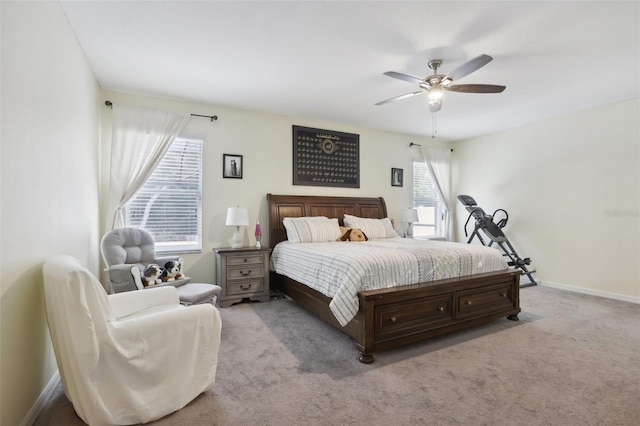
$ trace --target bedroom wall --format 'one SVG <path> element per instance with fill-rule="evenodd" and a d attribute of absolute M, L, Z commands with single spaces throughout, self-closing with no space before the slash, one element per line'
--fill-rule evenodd
<path fill-rule="evenodd" d="M 188 274 L 195 280 L 203 282 L 215 282 L 215 259 L 214 248 L 231 245 L 233 228 L 224 226 L 227 208 L 239 205 L 248 208 L 251 225 L 243 229 L 245 245 L 256 243 L 253 234 L 255 222 L 259 218 L 263 231 L 263 245 L 267 241 L 266 228 L 268 217 L 266 193 L 282 194 L 356 196 L 381 196 L 385 198 L 389 215 L 399 223 L 402 209 L 410 207 L 412 203 L 412 160 L 420 155 L 418 149 L 408 147 L 411 142 L 427 145 L 440 143 L 429 138 L 371 130 L 344 124 L 248 111 L 219 106 L 211 106 L 116 92 L 104 91 L 102 103 L 102 170 L 103 193 L 106 194 L 107 170 L 111 129 L 111 110 L 104 105 L 104 101 L 183 111 L 205 115 L 216 115 L 220 118 L 214 122 L 204 118 L 192 117 L 182 133 L 183 137 L 204 139 L 203 166 L 203 252 L 184 255 Z M 297 125 L 360 134 L 360 189 L 300 186 L 292 185 L 292 125 Z M 224 153 L 243 155 L 244 166 L 243 179 L 222 179 L 222 158 Z M 404 184 L 403 188 L 391 186 L 391 168 L 404 168 Z"/>
<path fill-rule="evenodd" d="M 64 253 L 76 256 L 94 271 L 98 272 L 98 139 L 99 89 L 58 2 L 11 2 L 1 1 L 1 69 L 1 180 L 0 310 L 0 425 L 19 425 L 24 421 L 57 369 L 45 318 L 42 271 L 42 263 L 48 257 Z"/>
<path fill-rule="evenodd" d="M 511 217 L 504 231 L 521 256 L 531 258 L 537 271 L 536 277 L 545 284 L 605 296 L 640 302 L 640 195 L 640 99 L 628 101 L 559 118 L 492 135 L 455 143 L 453 183 L 454 194 L 469 194 L 491 215 L 496 208 L 505 208 Z M 463 226 L 468 214 L 456 200 L 457 240 L 465 241 Z"/>

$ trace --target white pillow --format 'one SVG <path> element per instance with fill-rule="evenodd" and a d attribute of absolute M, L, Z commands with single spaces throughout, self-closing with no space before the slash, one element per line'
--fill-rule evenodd
<path fill-rule="evenodd" d="M 316 217 L 297 217 L 293 218 L 289 217 L 283 219 L 283 224 L 286 230 L 288 242 L 320 242 L 335 241 L 341 235 L 338 220 L 337 218 L 330 219 L 321 215 Z"/>
<path fill-rule="evenodd" d="M 361 229 L 369 239 L 379 239 L 397 237 L 399 236 L 394 229 L 389 218 L 378 219 L 366 218 L 362 218 L 346 214 L 344 216 L 344 225 Z"/>

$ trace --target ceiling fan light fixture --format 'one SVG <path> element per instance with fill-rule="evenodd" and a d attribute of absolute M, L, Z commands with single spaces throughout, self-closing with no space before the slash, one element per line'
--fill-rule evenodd
<path fill-rule="evenodd" d="M 442 104 L 443 90 L 441 86 L 435 86 L 428 92 L 428 100 L 429 108 L 432 113 L 438 112 L 441 108 Z"/>
<path fill-rule="evenodd" d="M 453 83 L 452 79 L 446 77 L 442 79 L 441 84 L 444 87 L 448 87 Z"/>
<path fill-rule="evenodd" d="M 441 100 L 443 96 L 443 90 L 441 86 L 433 86 L 429 92 L 428 97 L 430 105 L 433 102 L 437 102 Z"/>
<path fill-rule="evenodd" d="M 431 101 L 433 100 L 429 100 L 429 108 L 431 113 L 435 113 L 439 111 L 440 111 L 442 104 L 442 99 Z"/>

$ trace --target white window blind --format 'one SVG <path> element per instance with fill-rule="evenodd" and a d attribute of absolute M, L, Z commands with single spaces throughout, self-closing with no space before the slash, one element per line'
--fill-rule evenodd
<path fill-rule="evenodd" d="M 413 161 L 413 206 L 418 212 L 419 223 L 413 223 L 413 233 L 414 237 L 430 238 L 444 238 L 443 207 L 434 185 L 434 181 L 427 166 L 423 161 Z"/>
<path fill-rule="evenodd" d="M 202 140 L 194 140 L 177 138 L 173 142 L 150 177 L 127 205 L 126 225 L 147 230 L 154 236 L 157 252 L 201 251 L 201 245 L 202 154 Z"/>

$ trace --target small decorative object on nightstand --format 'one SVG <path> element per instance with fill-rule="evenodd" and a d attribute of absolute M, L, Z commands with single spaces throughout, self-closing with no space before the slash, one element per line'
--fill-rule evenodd
<path fill-rule="evenodd" d="M 255 231 L 256 245 L 255 247 L 257 248 L 261 248 L 261 239 L 262 235 L 261 228 L 259 221 L 259 219 L 256 223 Z"/>
<path fill-rule="evenodd" d="M 216 271 L 217 283 L 222 289 L 219 298 L 219 306 L 223 308 L 228 307 L 235 303 L 241 302 L 245 298 L 265 302 L 270 300 L 269 265 L 270 248 L 245 247 L 243 248 L 222 248 L 214 249 L 216 256 Z"/>
<path fill-rule="evenodd" d="M 406 237 L 413 237 L 413 223 L 419 221 L 417 209 L 406 209 L 402 211 L 402 222 L 407 223 L 407 228 Z"/>

